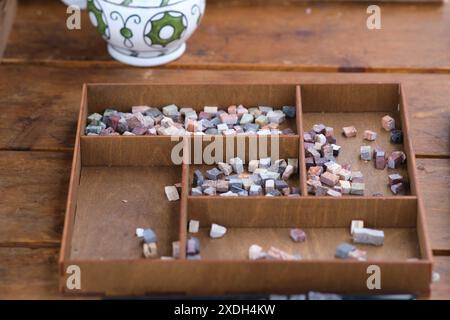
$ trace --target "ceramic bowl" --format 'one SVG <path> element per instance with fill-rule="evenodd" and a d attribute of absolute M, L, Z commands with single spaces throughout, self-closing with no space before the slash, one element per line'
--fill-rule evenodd
<path fill-rule="evenodd" d="M 203 16 L 205 8 L 205 0 L 87 0 L 87 4 L 90 20 L 102 37 L 108 44 L 108 52 L 112 57 L 121 62 L 135 66 L 155 66 L 164 64 L 179 58 L 184 52 L 186 48 L 186 41 L 198 27 Z"/>
<path fill-rule="evenodd" d="M 69 6 L 74 5 L 78 6 L 81 9 L 85 9 L 87 4 L 87 0 L 62 0 L 62 2 Z"/>

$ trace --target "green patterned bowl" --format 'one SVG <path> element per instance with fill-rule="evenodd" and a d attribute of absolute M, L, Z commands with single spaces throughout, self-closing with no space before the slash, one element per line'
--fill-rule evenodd
<path fill-rule="evenodd" d="M 205 0 L 87 0 L 87 7 L 91 21 L 101 35 L 108 43 L 108 51 L 113 58 L 123 63 L 135 66 L 155 66 L 165 64 L 179 58 L 184 52 L 186 48 L 186 41 L 196 29 L 200 22 L 205 10 Z"/>

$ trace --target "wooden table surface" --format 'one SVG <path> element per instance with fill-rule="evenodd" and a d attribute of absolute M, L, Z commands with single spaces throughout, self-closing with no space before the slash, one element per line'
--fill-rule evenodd
<path fill-rule="evenodd" d="M 180 59 L 164 67 L 139 69 L 122 65 L 110 59 L 105 50 L 105 44 L 88 22 L 87 15 L 83 12 L 82 31 L 69 31 L 65 28 L 66 8 L 57 0 L 20 0 L 16 17 L 0 65 L 0 298 L 59 298 L 57 265 L 81 87 L 84 82 L 204 83 L 209 82 L 225 83 L 362 82 L 398 81 L 404 84 L 409 106 L 414 151 L 416 155 L 420 191 L 425 203 L 436 271 L 440 274 L 442 280 L 432 285 L 431 298 L 450 299 L 450 4 L 382 4 L 382 30 L 369 31 L 365 25 L 367 4 L 337 3 L 302 3 L 298 1 L 246 1 L 208 0 L 206 15 L 201 26 L 188 43 L 187 53 Z"/>

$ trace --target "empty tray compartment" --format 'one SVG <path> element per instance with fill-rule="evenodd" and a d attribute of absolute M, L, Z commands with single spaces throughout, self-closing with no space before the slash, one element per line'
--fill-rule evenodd
<path fill-rule="evenodd" d="M 172 242 L 179 239 L 180 201 L 168 201 L 163 188 L 181 182 L 181 167 L 158 166 L 132 167 L 123 166 L 119 167 L 95 166 L 82 167 L 78 196 L 71 250 L 71 259 L 138 259 L 143 258 L 142 249 L 142 238 L 138 238 L 135 233 L 136 228 L 150 228 L 154 230 L 158 238 L 158 256 L 172 256 Z"/>

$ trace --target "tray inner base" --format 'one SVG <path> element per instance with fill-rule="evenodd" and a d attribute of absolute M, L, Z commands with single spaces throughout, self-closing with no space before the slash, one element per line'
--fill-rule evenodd
<path fill-rule="evenodd" d="M 210 259 L 217 260 L 248 260 L 248 249 L 253 244 L 257 244 L 267 250 L 272 246 L 285 251 L 291 254 L 300 254 L 303 259 L 334 259 L 335 250 L 337 245 L 344 242 L 352 243 L 351 236 L 349 232 L 349 228 L 304 228 L 307 235 L 307 240 L 302 243 L 294 243 L 289 236 L 289 228 L 228 228 L 227 234 L 223 238 L 217 239 L 213 239 L 209 237 L 209 228 L 201 228 L 198 234 L 191 234 L 200 238 L 202 259 L 206 260 Z M 383 228 L 385 235 L 385 242 L 383 246 L 378 247 L 367 245 L 355 245 L 358 249 L 367 251 L 369 260 L 384 260 L 382 261 L 394 260 L 398 261 L 413 258 L 419 258 L 419 249 L 416 228 Z"/>
<path fill-rule="evenodd" d="M 158 237 L 158 249 L 160 255 L 172 255 L 172 242 L 179 239 L 179 201 L 169 202 L 166 197 L 164 190 L 165 186 L 181 182 L 181 167 L 158 166 L 148 167 L 82 167 L 71 253 L 71 259 L 135 259 L 142 257 L 141 239 L 136 237 L 135 231 L 138 227 L 154 229 Z"/>

